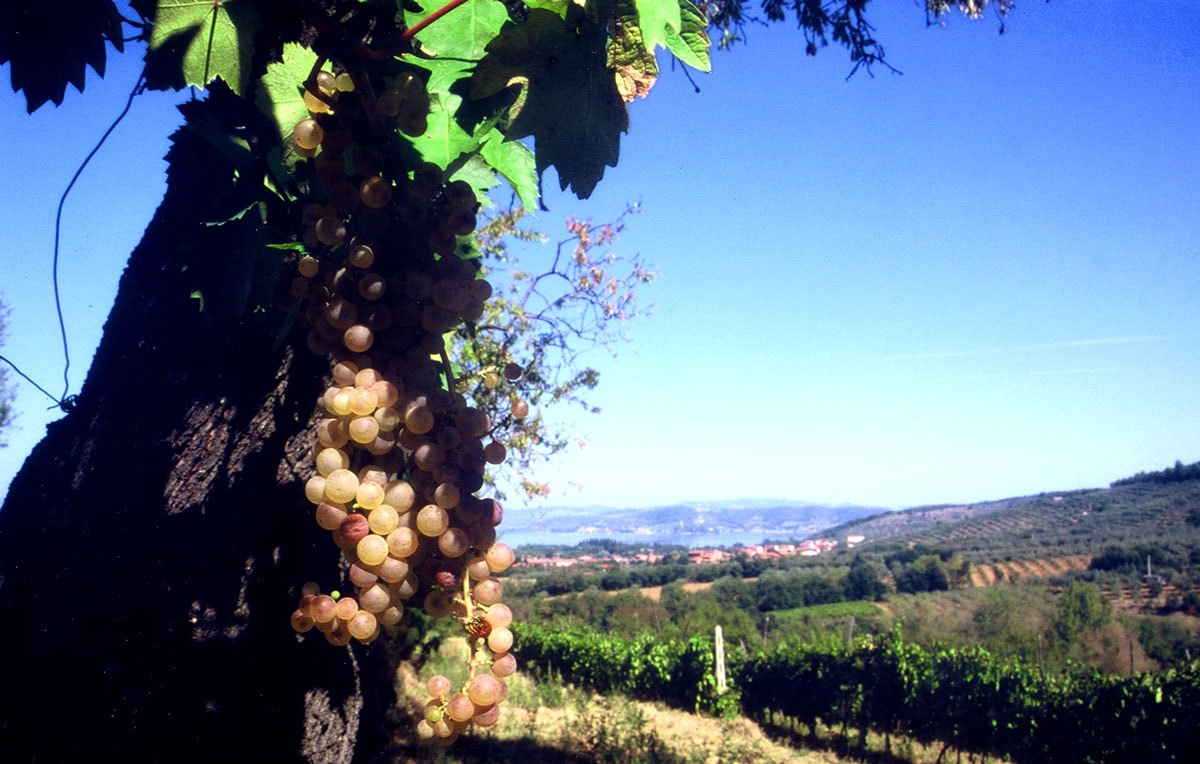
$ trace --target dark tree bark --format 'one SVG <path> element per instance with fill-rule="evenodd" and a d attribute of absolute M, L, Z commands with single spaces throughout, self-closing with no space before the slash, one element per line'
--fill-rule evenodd
<path fill-rule="evenodd" d="M 52 426 L 14 481 L 0 515 L 0 645 L 4 666 L 0 710 L 0 761 L 233 761 L 254 755 L 273 761 L 339 762 L 385 758 L 384 715 L 391 706 L 395 663 L 382 641 L 354 648 L 333 648 L 315 632 L 301 640 L 288 626 L 302 583 L 314 577 L 332 583 L 339 556 L 303 498 L 314 405 L 329 364 L 307 352 L 300 332 L 291 331 L 280 342 L 250 317 L 222 317 L 192 297 L 200 270 L 211 284 L 245 271 L 235 248 L 223 245 L 231 230 L 203 224 L 230 185 L 231 165 L 208 141 L 186 128 L 175 135 L 166 197 L 130 260 L 76 409 Z M 192 104 L 193 120 L 212 117 L 203 104 Z"/>

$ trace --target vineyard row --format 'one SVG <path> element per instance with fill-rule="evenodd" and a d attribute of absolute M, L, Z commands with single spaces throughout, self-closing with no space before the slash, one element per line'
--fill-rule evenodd
<path fill-rule="evenodd" d="M 1196 739 L 1195 709 L 1200 703 L 1200 661 L 1184 669 L 1124 678 L 1078 668 L 1059 676 L 1043 676 L 1036 666 L 997 657 L 980 648 L 932 651 L 904 641 L 898 633 L 859 639 L 852 647 L 834 641 L 816 644 L 789 643 L 768 654 L 745 656 L 731 650 L 728 657 L 729 691 L 717 693 L 712 640 L 696 636 L 683 642 L 659 640 L 649 635 L 630 641 L 583 630 L 562 630 L 524 624 L 517 633 L 516 655 L 538 674 L 562 676 L 600 692 L 618 692 L 687 709 L 724 715 L 741 714 L 762 719 L 784 717 L 813 729 L 817 723 L 864 735 L 869 731 L 1017 762 L 1054 762 L 1181 761 Z"/>

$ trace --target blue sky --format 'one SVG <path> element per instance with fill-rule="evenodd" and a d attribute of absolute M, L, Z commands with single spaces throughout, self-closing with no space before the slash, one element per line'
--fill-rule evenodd
<path fill-rule="evenodd" d="M 649 506 L 685 500 L 769 497 L 896 506 L 977 500 L 1105 484 L 1127 474 L 1200 459 L 1200 140 L 1200 7 L 1156 0 L 1138 18 L 1065 3 L 1019 5 L 1001 37 L 994 18 L 927 29 L 918 5 L 881 2 L 871 13 L 898 76 L 881 69 L 845 80 L 850 64 L 832 47 L 811 59 L 789 25 L 749 29 L 749 44 L 714 54 L 714 75 L 697 77 L 701 93 L 668 67 L 647 100 L 635 104 L 620 160 L 586 203 L 552 192 L 540 222 L 554 236 L 567 214 L 608 220 L 634 200 L 642 204 L 617 246 L 656 264 L 662 275 L 642 296 L 655 310 L 633 324 L 615 359 L 596 352 L 602 415 L 573 419 L 588 448 L 564 456 L 543 475 L 556 487 L 547 504 Z M 13 309 L 5 354 L 57 394 L 62 371 L 50 286 L 50 258 L 56 197 L 122 103 L 137 74 L 127 62 L 60 109 L 27 116 L 6 92 L 0 111 L 13 148 L 0 162 L 9 178 L 26 179 L 8 207 L 18 226 L 0 256 L 0 292 Z M 72 351 L 72 389 L 78 391 L 126 258 L 162 194 L 166 137 L 177 122 L 170 95 L 144 96 L 83 176 L 65 207 L 61 278 Z M 50 418 L 47 399 L 22 382 L 19 427 L 0 454 L 0 485 L 6 485 Z"/>

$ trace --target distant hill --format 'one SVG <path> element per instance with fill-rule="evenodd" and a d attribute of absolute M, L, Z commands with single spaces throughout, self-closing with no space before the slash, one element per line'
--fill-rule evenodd
<path fill-rule="evenodd" d="M 773 500 L 733 500 L 724 502 L 691 502 L 649 508 L 621 509 L 606 507 L 554 507 L 538 509 L 519 509 L 506 511 L 504 521 L 506 531 L 605 535 L 638 533 L 658 536 L 686 534 L 749 533 L 789 534 L 800 540 L 827 528 L 888 511 L 882 508 L 854 505 L 833 505 Z"/>
<path fill-rule="evenodd" d="M 822 535 L 843 540 L 852 534 L 864 537 L 862 550 L 922 545 L 957 552 L 972 563 L 1100 553 L 1105 547 L 1139 544 L 1165 548 L 1200 542 L 1200 463 L 1113 481 L 1109 488 L 1079 489 L 961 505 L 924 506 L 852 520 L 822 531 Z"/>

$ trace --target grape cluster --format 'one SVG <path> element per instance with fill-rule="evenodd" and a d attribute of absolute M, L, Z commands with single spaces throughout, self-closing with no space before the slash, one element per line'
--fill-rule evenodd
<path fill-rule="evenodd" d="M 439 675 L 430 678 L 426 686 L 431 699 L 424 704 L 423 715 L 416 728 L 418 737 L 448 744 L 469 726 L 490 727 L 498 721 L 500 710 L 499 705 L 507 696 L 507 686 L 504 680 L 516 670 L 515 657 L 508 651 L 512 642 L 512 634 L 508 627 L 513 616 L 507 607 L 497 602 L 483 615 L 469 616 L 466 622 L 473 639 L 473 663 L 485 640 L 492 657 L 489 672 L 475 672 L 457 692 L 447 677 Z"/>
<path fill-rule="evenodd" d="M 422 735 L 448 741 L 469 724 L 493 725 L 506 691 L 502 678 L 513 672 L 511 611 L 500 602 L 504 585 L 495 577 L 513 563 L 513 550 L 495 538 L 504 511 L 496 499 L 480 498 L 486 465 L 503 463 L 506 453 L 491 417 L 459 393 L 443 336 L 480 316 L 492 290 L 473 259 L 460 257 L 460 238 L 474 232 L 479 204 L 469 183 L 444 180 L 442 169 L 426 162 L 409 169 L 395 143 L 395 129 L 415 136 L 425 131 L 430 100 L 418 76 L 407 71 L 371 84 L 321 71 L 304 95 L 311 115 L 297 123 L 291 136 L 303 192 L 297 222 L 303 252 L 288 293 L 308 330 L 307 347 L 331 360 L 331 380 L 318 402 L 320 413 L 312 454 L 316 472 L 303 487 L 319 525 L 329 531 L 345 560 L 354 595 L 323 594 L 315 584 L 306 585 L 291 621 L 297 633 L 318 629 L 332 645 L 374 641 L 385 627 L 397 624 L 414 601 L 432 618 L 451 617 L 460 622 L 472 648 L 466 682 L 454 694 L 443 676 L 429 682 L 437 711 L 427 709 Z"/>

